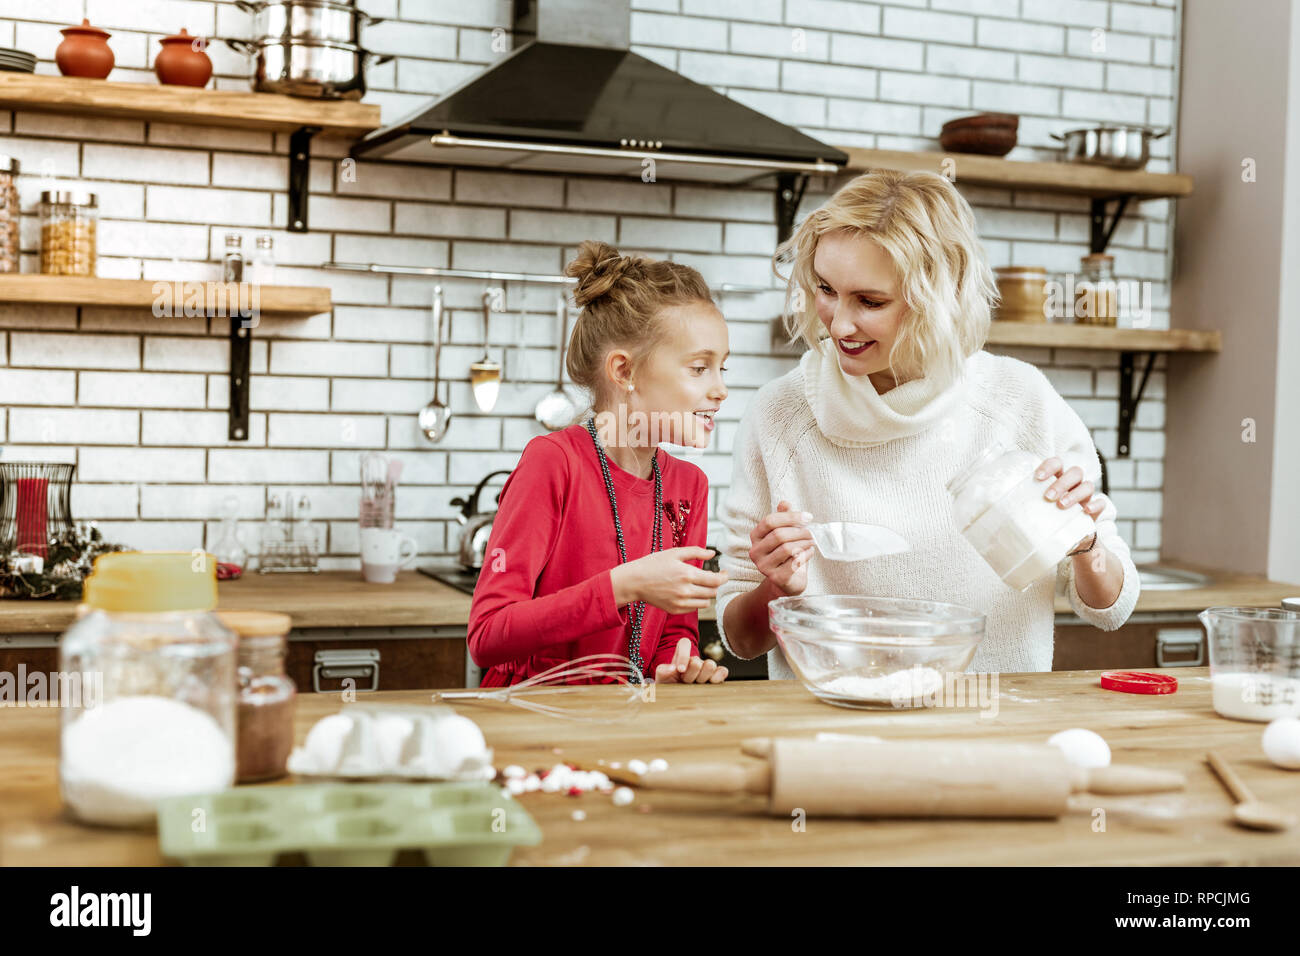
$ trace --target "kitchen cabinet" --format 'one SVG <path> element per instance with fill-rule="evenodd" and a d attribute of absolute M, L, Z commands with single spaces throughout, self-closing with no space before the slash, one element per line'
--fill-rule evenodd
<path fill-rule="evenodd" d="M 1071 615 L 1063 620 L 1059 616 L 1055 631 L 1055 645 L 1052 670 L 1058 671 L 1116 669 L 1149 669 L 1157 667 L 1198 666 L 1209 662 L 1203 626 L 1192 612 L 1161 614 L 1134 614 L 1126 624 L 1114 631 L 1103 631 Z"/>

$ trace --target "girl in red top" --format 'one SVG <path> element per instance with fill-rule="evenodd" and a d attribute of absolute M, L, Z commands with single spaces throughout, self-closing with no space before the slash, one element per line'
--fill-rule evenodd
<path fill-rule="evenodd" d="M 706 548 L 708 479 L 699 468 L 657 449 L 658 442 L 705 448 L 727 390 L 721 379 L 729 342 L 726 324 L 698 270 L 676 263 L 623 256 L 606 243 L 585 241 L 565 272 L 578 280 L 573 296 L 582 310 L 571 335 L 566 366 L 571 378 L 593 394 L 592 416 L 559 432 L 532 438 L 503 488 L 470 614 L 468 644 L 473 661 L 486 670 L 482 686 L 512 685 L 558 664 L 593 653 L 616 653 L 630 658 L 647 677 L 660 682 L 719 683 L 727 669 L 698 656 L 698 609 L 706 607 L 727 576 L 700 567 L 714 553 Z"/>

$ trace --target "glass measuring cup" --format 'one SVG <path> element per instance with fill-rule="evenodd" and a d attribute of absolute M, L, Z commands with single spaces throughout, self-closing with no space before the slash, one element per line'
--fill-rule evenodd
<path fill-rule="evenodd" d="M 1213 607 L 1197 614 L 1207 631 L 1214 710 L 1222 716 L 1238 720 L 1269 721 L 1277 718 L 1300 716 L 1300 612 L 1273 608 L 1233 607 Z"/>

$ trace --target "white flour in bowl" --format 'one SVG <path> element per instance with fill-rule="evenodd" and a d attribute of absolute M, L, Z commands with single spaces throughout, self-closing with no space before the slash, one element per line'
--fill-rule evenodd
<path fill-rule="evenodd" d="M 944 675 L 933 668 L 919 666 L 893 672 L 879 677 L 868 677 L 857 675 L 842 675 L 818 684 L 820 690 L 834 695 L 879 704 L 904 705 L 934 697 L 941 692 L 944 686 Z"/>

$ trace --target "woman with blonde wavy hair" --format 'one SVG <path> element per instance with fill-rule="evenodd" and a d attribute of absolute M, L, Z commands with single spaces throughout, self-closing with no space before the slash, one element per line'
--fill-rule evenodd
<path fill-rule="evenodd" d="M 986 634 L 970 667 L 978 671 L 1047 671 L 1053 663 L 1054 590 L 1063 589 L 1079 617 L 1110 631 L 1125 623 L 1139 595 L 1138 577 L 1127 546 L 1116 531 L 1114 505 L 1094 488 L 1101 466 L 1088 429 L 1035 366 L 983 351 L 997 290 L 979 244 L 971 208 L 947 179 L 936 174 L 880 171 L 856 177 L 807 218 L 777 252 L 775 263 L 790 265 L 787 331 L 809 345 L 797 368 L 760 389 L 745 412 L 735 441 L 733 481 L 720 510 L 729 533 L 721 565 L 730 577 L 717 594 L 718 625 L 727 649 L 744 660 L 768 652 L 770 678 L 794 677 L 768 625 L 769 601 L 803 593 L 857 594 L 925 599 L 965 605 L 987 615 Z M 1064 509 L 1077 502 L 1095 522 L 1095 531 L 1078 542 L 1052 575 L 1019 592 L 1007 586 L 962 537 L 953 519 L 947 484 L 993 443 L 1031 450 L 1040 461 L 1037 478 L 1053 477 L 1044 494 Z M 912 545 L 909 551 L 856 562 L 815 561 L 809 521 L 854 521 L 892 528 Z"/>

